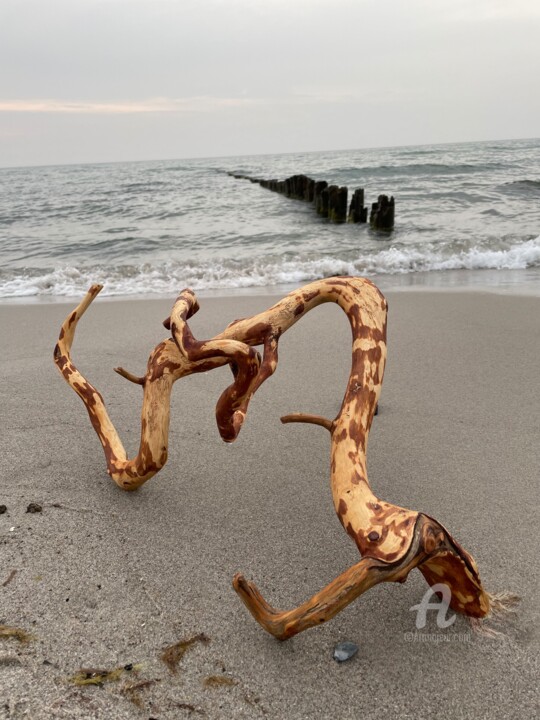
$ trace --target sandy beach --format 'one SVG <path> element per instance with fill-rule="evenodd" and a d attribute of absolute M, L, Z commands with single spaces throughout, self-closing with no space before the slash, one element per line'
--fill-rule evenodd
<path fill-rule="evenodd" d="M 255 396 L 239 440 L 230 446 L 221 442 L 214 422 L 214 405 L 230 376 L 227 367 L 178 381 L 173 391 L 169 459 L 165 468 L 136 493 L 124 493 L 107 476 L 101 447 L 82 404 L 53 367 L 52 353 L 61 323 L 74 304 L 0 305 L 3 346 L 0 387 L 1 464 L 0 501 L 8 510 L 0 515 L 0 624 L 25 629 L 33 638 L 26 644 L 0 637 L 0 719 L 235 718 L 370 720 L 442 717 L 447 720 L 533 718 L 539 702 L 538 573 L 538 466 L 540 388 L 540 298 L 461 292 L 390 292 L 389 301 L 388 361 L 378 416 L 374 419 L 368 454 L 370 484 L 378 496 L 436 517 L 477 560 L 484 584 L 490 592 L 515 591 L 523 598 L 517 613 L 497 628 L 505 634 L 493 639 L 472 635 L 467 621 L 458 616 L 448 639 L 437 642 L 434 617 L 418 632 L 411 607 L 419 603 L 427 587 L 419 572 L 412 572 L 406 584 L 377 585 L 327 624 L 280 644 L 256 624 L 230 586 L 237 570 L 254 580 L 270 603 L 284 609 L 298 605 L 358 560 L 358 553 L 334 514 L 329 487 L 329 437 L 316 426 L 279 424 L 279 416 L 296 410 L 333 417 L 339 411 L 350 364 L 350 332 L 344 314 L 333 304 L 317 308 L 281 339 L 279 370 Z M 171 300 L 96 301 L 80 323 L 73 349 L 74 362 L 103 395 L 120 436 L 132 454 L 139 444 L 141 390 L 111 371 L 117 365 L 142 375 L 150 349 L 167 335 L 160 322 L 170 313 Z M 190 325 L 198 339 L 214 335 L 234 319 L 260 312 L 278 298 L 262 296 L 205 298 Z M 114 669 L 135 666 L 104 686 L 77 686 L 69 681 L 81 668 Z M 174 674 L 160 658 L 164 648 L 201 634 L 206 637 L 188 649 Z M 357 656 L 338 665 L 332 657 L 335 644 L 346 639 L 359 645 Z M 26 513 L 30 502 L 43 506 L 40 513 Z"/>

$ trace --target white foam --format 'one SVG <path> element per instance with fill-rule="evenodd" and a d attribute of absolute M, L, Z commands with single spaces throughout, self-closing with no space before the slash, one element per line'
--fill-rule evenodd
<path fill-rule="evenodd" d="M 74 267 L 66 266 L 50 271 L 14 271 L 9 277 L 5 270 L 0 278 L 0 298 L 10 298 L 40 296 L 75 296 L 83 294 L 92 283 L 104 284 L 103 296 L 128 296 L 138 294 L 172 294 L 185 287 L 197 289 L 218 289 L 260 287 L 300 283 L 334 274 L 353 275 L 391 275 L 435 271 L 466 269 L 516 270 L 540 267 L 540 237 L 498 249 L 492 249 L 474 246 L 466 250 L 454 252 L 430 245 L 423 248 L 402 246 L 390 248 L 371 253 L 362 253 L 355 259 L 346 261 L 337 257 L 307 258 L 298 257 L 290 260 L 263 257 L 255 261 L 240 262 L 227 260 L 196 264 L 187 264 L 172 261 L 155 265 Z"/>

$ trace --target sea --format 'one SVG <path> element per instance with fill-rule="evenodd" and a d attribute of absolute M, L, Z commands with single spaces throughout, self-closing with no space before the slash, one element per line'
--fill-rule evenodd
<path fill-rule="evenodd" d="M 486 289 L 497 292 L 540 295 L 540 139 L 215 158 L 8 168 L 0 169 L 0 302 L 58 301 L 81 296 L 92 283 L 104 284 L 102 295 L 113 298 L 173 296 L 186 286 L 207 295 L 283 292 L 318 278 L 338 274 L 368 276 L 384 289 Z M 381 193 L 395 197 L 395 229 L 389 235 L 371 230 L 368 224 L 333 224 L 317 215 L 312 205 L 271 192 L 254 183 L 230 177 L 229 172 L 267 179 L 284 179 L 297 173 L 353 189 L 363 187 L 368 207 Z"/>

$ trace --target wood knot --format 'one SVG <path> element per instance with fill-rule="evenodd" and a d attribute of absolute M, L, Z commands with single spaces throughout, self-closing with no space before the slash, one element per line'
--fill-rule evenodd
<path fill-rule="evenodd" d="M 444 542 L 444 534 L 440 533 L 436 533 L 433 528 L 429 528 L 424 539 L 424 548 L 427 553 L 431 553 Z"/>
<path fill-rule="evenodd" d="M 428 553 L 432 553 L 435 549 L 436 545 L 435 540 L 431 534 L 430 536 L 426 537 L 425 541 L 424 542 L 425 551 Z"/>

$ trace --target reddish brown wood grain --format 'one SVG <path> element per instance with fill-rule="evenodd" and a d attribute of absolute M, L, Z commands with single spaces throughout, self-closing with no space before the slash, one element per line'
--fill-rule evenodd
<path fill-rule="evenodd" d="M 234 379 L 218 399 L 215 416 L 221 437 L 227 442 L 234 441 L 242 428 L 252 395 L 277 368 L 279 338 L 307 313 L 322 303 L 335 302 L 345 313 L 352 332 L 351 371 L 340 410 L 334 419 L 297 413 L 282 417 L 283 423 L 302 422 L 320 425 L 331 433 L 331 485 L 335 510 L 342 525 L 359 550 L 362 559 L 295 610 L 285 611 L 274 610 L 264 599 L 256 586 L 237 573 L 233 581 L 234 588 L 258 623 L 281 640 L 327 620 L 375 584 L 382 582 L 403 582 L 411 570 L 418 567 L 429 584 L 445 583 L 452 591 L 451 608 L 472 618 L 482 618 L 490 612 L 490 597 L 483 589 L 475 562 L 440 523 L 424 514 L 388 503 L 374 494 L 367 477 L 366 455 L 369 432 L 380 394 L 386 361 L 386 335 L 387 301 L 373 283 L 364 278 L 336 277 L 320 280 L 294 291 L 262 313 L 232 322 L 224 331 L 210 339 L 198 340 L 193 336 L 187 321 L 200 308 L 192 290 L 184 290 L 175 301 L 170 317 L 163 323 L 172 336 L 157 345 L 150 355 L 144 377 L 138 377 L 121 368 L 116 369 L 123 377 L 144 387 L 139 453 L 130 460 L 108 415 L 103 398 L 72 363 L 71 350 L 77 324 L 102 287 L 94 284 L 83 300 L 63 323 L 53 357 L 60 372 L 84 403 L 93 426 L 102 444 L 110 477 L 125 490 L 135 490 L 162 468 L 167 459 L 171 391 L 174 382 L 184 376 L 229 364 Z M 262 356 L 253 346 L 262 346 Z"/>

